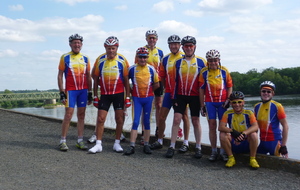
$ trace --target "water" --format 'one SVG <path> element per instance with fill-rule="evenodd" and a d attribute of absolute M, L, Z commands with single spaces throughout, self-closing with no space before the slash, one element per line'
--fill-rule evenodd
<path fill-rule="evenodd" d="M 278 101 L 284 105 L 287 116 L 287 120 L 289 125 L 289 133 L 287 145 L 289 153 L 289 158 L 300 159 L 300 152 L 297 143 L 299 143 L 298 137 L 300 133 L 300 128 L 296 126 L 300 123 L 300 116 L 299 118 L 300 108 L 300 95 L 292 96 L 275 96 L 274 100 Z M 64 107 L 57 107 L 53 109 L 35 108 L 15 108 L 11 110 L 38 115 L 56 118 L 63 119 L 65 110 L 64 111 Z M 86 114 L 85 123 L 95 125 L 96 122 L 97 110 L 94 106 L 91 105 L 87 107 Z M 208 126 L 206 118 L 200 116 L 200 121 L 202 128 L 202 143 L 209 144 L 208 131 Z M 115 128 L 114 116 L 114 112 L 111 106 L 106 119 L 105 126 L 109 128 Z M 169 115 L 166 121 L 166 128 L 165 133 L 166 137 L 170 137 L 173 118 L 173 110 L 171 110 Z M 131 107 L 127 111 L 128 116 L 125 117 L 125 123 L 123 129 L 126 131 L 130 131 L 132 123 L 131 111 Z M 254 104 L 260 101 L 260 97 L 247 97 L 245 100 L 246 104 L 245 107 L 251 109 L 253 108 Z M 155 121 L 154 113 L 152 113 L 151 120 L 151 134 L 154 135 L 156 126 Z M 195 141 L 193 129 L 192 124 L 190 130 L 189 141 Z M 76 108 L 72 120 L 73 121 L 77 122 L 76 113 Z M 86 131 L 85 134 L 87 137 L 93 133 Z M 139 126 L 139 130 L 141 133 L 141 126 Z M 183 124 L 181 122 L 181 129 Z M 219 141 L 217 145 L 220 145 Z"/>

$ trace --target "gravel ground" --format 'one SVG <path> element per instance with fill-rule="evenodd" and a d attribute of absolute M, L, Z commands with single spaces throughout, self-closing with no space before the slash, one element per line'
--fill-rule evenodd
<path fill-rule="evenodd" d="M 2 110 L 0 108 L 0 116 L 1 144 L 0 149 L 1 153 L 0 160 L 0 190 L 25 189 L 42 189 L 143 189 L 254 189 L 287 189 L 291 190 L 296 189 L 300 189 L 300 174 L 291 173 L 286 171 L 279 171 L 261 167 L 257 170 L 251 170 L 245 162 L 238 162 L 236 166 L 230 169 L 224 168 L 224 162 L 219 161 L 212 163 L 208 161 L 208 155 L 204 155 L 202 159 L 197 159 L 193 158 L 193 153 L 181 154 L 176 154 L 171 160 L 164 157 L 167 147 L 155 151 L 150 155 L 145 155 L 142 151 L 142 146 L 137 145 L 136 154 L 129 156 L 125 156 L 120 153 L 113 152 L 112 148 L 114 141 L 114 134 L 106 132 L 103 139 L 103 152 L 96 154 L 87 154 L 87 152 L 77 149 L 75 145 L 77 138 L 77 131 L 76 127 L 70 127 L 67 138 L 67 142 L 70 149 L 68 152 L 62 152 L 58 150 L 58 145 L 60 137 L 61 127 L 60 123 L 56 121 L 52 121 L 37 117 L 19 114 Z M 90 128 L 85 131 L 86 137 L 90 136 L 93 132 Z M 125 150 L 129 145 L 128 141 L 121 144 Z"/>

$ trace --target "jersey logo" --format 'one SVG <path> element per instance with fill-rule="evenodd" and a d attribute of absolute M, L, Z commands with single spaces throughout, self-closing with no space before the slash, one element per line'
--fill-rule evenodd
<path fill-rule="evenodd" d="M 215 77 L 216 78 L 220 78 L 222 76 L 220 74 Z"/>

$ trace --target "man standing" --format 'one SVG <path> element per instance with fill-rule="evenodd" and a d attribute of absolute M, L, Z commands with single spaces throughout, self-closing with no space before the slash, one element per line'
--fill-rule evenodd
<path fill-rule="evenodd" d="M 235 166 L 236 162 L 232 152 L 239 153 L 250 153 L 250 160 L 249 164 L 254 170 L 260 167 L 256 160 L 256 154 L 258 142 L 258 138 L 257 134 L 258 126 L 257 121 L 254 114 L 251 110 L 244 109 L 244 94 L 239 91 L 233 91 L 229 98 L 233 109 L 229 110 L 224 113 L 221 121 L 219 126 L 221 145 L 225 150 L 229 158 L 225 166 L 229 168 Z M 226 127 L 227 123 L 229 127 Z"/>
<path fill-rule="evenodd" d="M 269 153 L 271 155 L 280 156 L 288 158 L 288 153 L 286 144 L 288 136 L 288 131 L 289 129 L 284 108 L 281 104 L 273 100 L 272 99 L 275 94 L 275 84 L 270 81 L 263 81 L 260 86 L 260 93 L 262 102 L 258 103 L 254 106 L 254 110 L 256 118 L 257 118 L 260 131 L 260 143 L 258 149 L 258 153 L 265 154 Z M 283 126 L 281 131 L 280 124 Z"/>
<path fill-rule="evenodd" d="M 195 141 L 196 139 L 195 156 L 197 158 L 202 158 L 201 147 L 201 129 L 199 117 L 200 113 L 199 85 L 199 76 L 201 69 L 205 67 L 206 63 L 205 59 L 194 55 L 196 48 L 196 39 L 191 36 L 185 36 L 181 41 L 182 48 L 185 54 L 183 58 L 178 59 L 175 64 L 176 71 L 175 86 L 174 91 L 172 97 L 174 113 L 174 117 L 173 121 L 170 147 L 169 147 L 165 156 L 168 158 L 172 158 L 174 154 L 175 150 L 175 145 L 178 132 L 179 126 L 188 104 L 190 109 L 191 118 L 194 129 Z"/>
<path fill-rule="evenodd" d="M 124 121 L 124 88 L 126 95 L 126 106 L 128 107 L 131 105 L 130 100 L 130 95 L 128 79 L 128 70 L 129 64 L 125 57 L 117 52 L 119 46 L 119 42 L 118 38 L 114 36 L 110 36 L 105 40 L 104 45 L 106 52 L 98 57 L 95 62 L 92 72 L 92 75 L 94 82 L 93 88 L 94 92 L 94 105 L 98 108 L 98 112 L 96 126 L 96 137 L 97 135 L 96 145 L 89 150 L 90 153 L 96 153 L 102 151 L 102 138 L 104 130 L 104 125 L 109 108 L 113 104 L 114 109 L 115 113 L 116 129 L 116 136 L 114 145 L 113 150 L 117 152 L 124 152 L 120 144 L 120 139 L 123 127 Z M 100 90 L 101 96 L 99 101 L 98 94 L 98 86 L 100 86 Z"/>
<path fill-rule="evenodd" d="M 60 99 L 65 106 L 65 115 L 62 124 L 62 130 L 60 143 L 59 147 L 61 151 L 66 151 L 69 149 L 66 143 L 66 138 L 68 130 L 74 111 L 75 105 L 77 105 L 77 116 L 78 120 L 77 124 L 78 134 L 78 140 L 76 145 L 79 149 L 86 150 L 87 148 L 83 141 L 84 123 L 85 113 L 87 101 L 90 105 L 92 102 L 91 82 L 90 69 L 90 61 L 88 57 L 84 54 L 80 53 L 82 46 L 83 37 L 77 34 L 69 36 L 69 44 L 71 48 L 71 52 L 62 55 L 60 61 L 58 69 L 58 85 L 60 92 Z M 63 74 L 65 77 L 65 88 L 64 90 L 63 83 Z"/>
<path fill-rule="evenodd" d="M 162 148 L 163 144 L 163 140 L 166 123 L 166 119 L 172 106 L 171 92 L 174 88 L 175 84 L 175 61 L 180 58 L 184 57 L 184 53 L 180 51 L 180 46 L 181 40 L 178 35 L 171 35 L 168 39 L 169 48 L 171 52 L 163 58 L 159 67 L 159 75 L 161 80 L 161 84 L 165 87 L 165 92 L 162 106 L 160 110 L 157 134 L 158 140 L 151 145 L 151 149 L 158 149 Z M 187 113 L 187 109 L 183 117 L 184 127 L 184 141 L 182 147 L 178 150 L 185 153 L 188 149 L 189 126 L 189 119 Z"/>
<path fill-rule="evenodd" d="M 228 70 L 223 66 L 221 66 L 220 58 L 220 54 L 218 50 L 212 49 L 206 53 L 206 57 L 208 66 L 201 70 L 199 79 L 200 85 L 200 92 L 201 114 L 203 116 L 207 116 L 208 123 L 209 127 L 209 137 L 211 145 L 212 151 L 211 155 L 209 158 L 210 161 L 216 161 L 218 157 L 217 146 L 217 117 L 219 121 L 219 123 L 222 118 L 223 114 L 229 106 L 229 97 L 232 91 L 232 87 L 233 85 L 231 76 Z M 220 158 L 225 161 L 229 160 L 225 153 L 224 149 L 220 148 Z"/>

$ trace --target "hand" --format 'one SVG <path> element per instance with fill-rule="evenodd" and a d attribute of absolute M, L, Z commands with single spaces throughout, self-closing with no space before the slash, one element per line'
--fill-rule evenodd
<path fill-rule="evenodd" d="M 234 139 L 238 138 L 238 137 L 242 134 L 234 129 L 232 129 L 232 132 L 230 132 Z"/>
<path fill-rule="evenodd" d="M 204 105 L 202 108 L 201 106 L 200 114 L 201 112 L 201 116 L 205 117 L 207 112 L 206 111 L 206 107 Z"/>
<path fill-rule="evenodd" d="M 222 105 L 223 108 L 228 109 L 230 105 L 230 100 L 228 98 Z"/>
<path fill-rule="evenodd" d="M 88 102 L 90 102 L 90 104 L 93 100 L 92 92 L 88 92 Z"/>
<path fill-rule="evenodd" d="M 98 107 L 99 98 L 96 96 L 94 96 L 93 104 L 97 109 Z"/>
<path fill-rule="evenodd" d="M 246 138 L 246 134 L 242 133 L 239 137 L 235 138 L 235 141 L 240 142 L 244 141 Z"/>
<path fill-rule="evenodd" d="M 66 99 L 67 99 L 66 94 L 62 91 L 58 94 L 60 94 L 60 101 L 63 103 L 65 103 Z"/>
<path fill-rule="evenodd" d="M 131 101 L 130 97 L 126 97 L 125 102 L 125 108 L 129 108 L 131 105 Z"/>
<path fill-rule="evenodd" d="M 279 152 L 282 156 L 283 157 L 288 158 L 288 154 L 287 147 L 285 146 L 281 146 L 279 150 Z"/>

